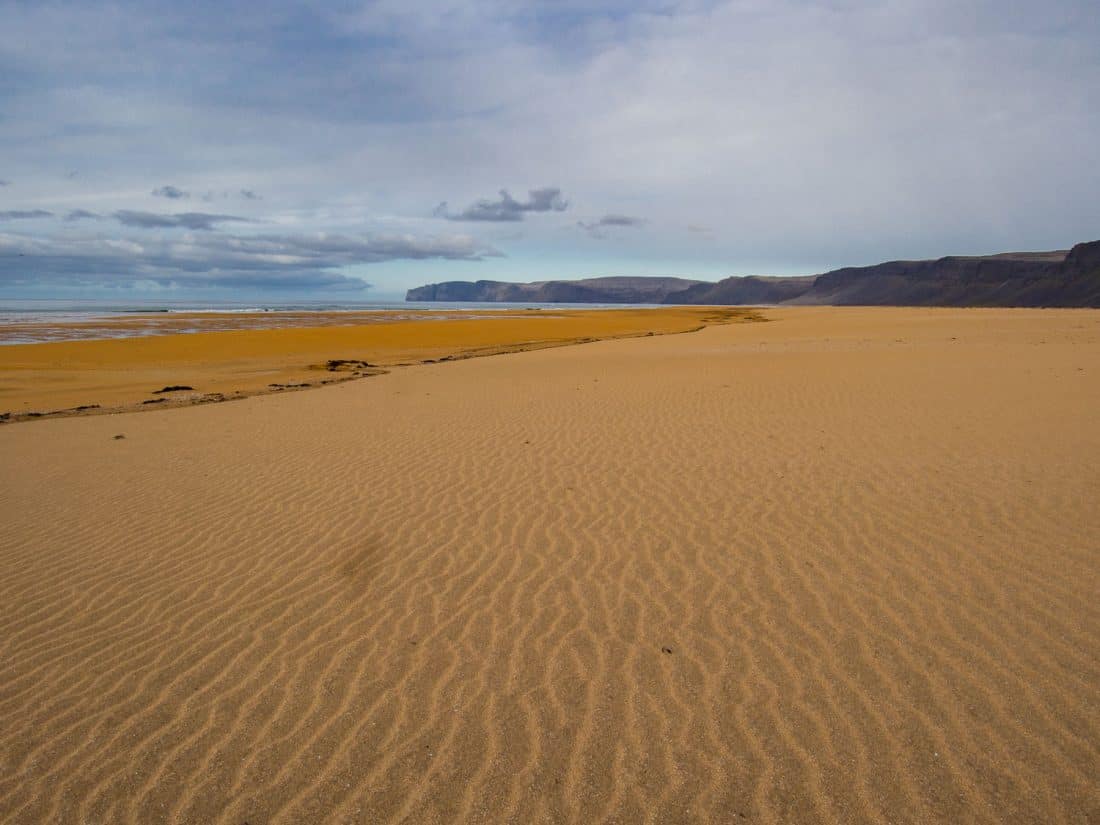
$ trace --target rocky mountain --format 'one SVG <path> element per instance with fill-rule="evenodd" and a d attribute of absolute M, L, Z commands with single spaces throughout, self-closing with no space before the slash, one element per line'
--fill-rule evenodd
<path fill-rule="evenodd" d="M 523 284 L 489 281 L 440 283 L 408 290 L 406 301 L 448 301 L 598 303 L 868 305 L 923 306 L 1001 306 L 1100 307 L 1100 240 L 1076 245 L 1067 251 L 1008 253 L 985 256 L 951 256 L 933 260 L 895 261 L 862 267 L 847 267 L 815 276 L 783 277 L 731 277 L 715 283 L 676 278 L 600 278 L 572 281 L 547 281 Z"/>

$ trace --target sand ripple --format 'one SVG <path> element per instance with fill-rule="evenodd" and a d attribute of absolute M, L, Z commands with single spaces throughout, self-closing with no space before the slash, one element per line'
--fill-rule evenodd
<path fill-rule="evenodd" d="M 364 383 L 153 414 L 61 420 L 0 430 L 0 769 L 0 820 L 19 823 L 606 822 L 1100 822 L 1100 463 L 1100 315 L 1088 312 L 784 310 L 776 322 L 403 369 Z"/>

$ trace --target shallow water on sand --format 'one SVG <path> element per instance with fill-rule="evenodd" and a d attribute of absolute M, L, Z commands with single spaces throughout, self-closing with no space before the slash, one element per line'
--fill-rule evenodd
<path fill-rule="evenodd" d="M 299 303 L 180 302 L 164 303 L 87 303 L 40 301 L 0 301 L 0 345 L 133 337 L 226 330 L 324 326 L 344 326 L 435 318 L 473 318 L 464 312 L 499 312 L 506 315 L 518 311 L 554 309 L 566 306 L 571 309 L 628 308 L 648 306 L 631 304 L 535 304 L 423 302 Z"/>

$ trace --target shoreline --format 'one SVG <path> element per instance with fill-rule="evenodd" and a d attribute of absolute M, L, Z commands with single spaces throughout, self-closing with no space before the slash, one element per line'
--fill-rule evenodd
<path fill-rule="evenodd" d="M 438 316 L 399 310 L 378 310 L 355 314 L 372 318 L 370 323 L 349 323 L 346 313 L 319 313 L 304 319 L 302 313 L 290 313 L 292 324 L 252 327 L 247 312 L 216 319 L 218 324 L 237 323 L 237 327 L 196 332 L 182 331 L 125 337 L 66 340 L 0 346 L 0 424 L 186 407 L 323 387 L 384 374 L 396 368 L 625 338 L 693 332 L 717 324 L 762 322 L 769 320 L 753 307 L 670 307 L 654 309 L 512 310 L 505 313 L 496 310 L 442 311 Z M 155 318 L 179 327 L 191 322 L 191 317 L 179 314 Z M 111 320 L 114 326 L 146 324 L 151 316 Z M 277 313 L 262 313 L 268 325 Z"/>

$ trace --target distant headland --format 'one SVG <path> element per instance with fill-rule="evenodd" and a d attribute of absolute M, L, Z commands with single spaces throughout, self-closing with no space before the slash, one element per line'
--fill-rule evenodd
<path fill-rule="evenodd" d="M 1091 241 L 1061 251 L 1006 253 L 984 256 L 950 256 L 933 260 L 893 261 L 870 266 L 843 268 L 817 275 L 790 277 L 754 276 L 731 277 L 715 282 L 669 277 L 614 277 L 522 283 L 491 281 L 451 281 L 408 289 L 406 301 L 597 303 L 732 305 L 755 304 L 903 306 L 1100 307 L 1100 241 Z"/>

